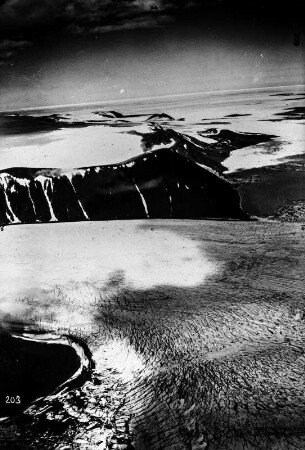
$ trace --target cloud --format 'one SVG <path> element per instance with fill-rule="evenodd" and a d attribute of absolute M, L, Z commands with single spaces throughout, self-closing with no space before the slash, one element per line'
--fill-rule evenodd
<path fill-rule="evenodd" d="M 13 52 L 29 46 L 30 44 L 31 46 L 31 42 L 23 40 L 18 41 L 8 40 L 2 40 L 4 41 L 0 41 L 0 52 L 13 51 Z"/>
<path fill-rule="evenodd" d="M 122 20 L 112 24 L 99 25 L 95 26 L 73 24 L 69 26 L 69 31 L 75 34 L 93 34 L 97 35 L 111 32 L 116 31 L 137 29 L 150 28 L 155 28 L 160 27 L 172 21 L 172 17 L 165 15 L 161 15 L 157 17 L 147 16 L 142 16 L 131 18 L 128 20 Z"/>
<path fill-rule="evenodd" d="M 108 33 L 112 31 L 127 30 L 143 28 L 152 28 L 159 27 L 173 20 L 172 18 L 165 13 L 165 9 L 161 0 L 119 0 L 121 1 L 107 0 L 100 1 L 94 0 L 77 0 L 72 3 L 70 1 L 65 8 L 66 19 L 69 23 L 67 29 L 74 34 L 99 34 Z"/>
<path fill-rule="evenodd" d="M 6 0 L 0 7 L 0 29 L 2 33 L 30 35 L 40 34 L 45 32 L 65 30 L 76 34 L 85 33 L 107 33 L 112 31 L 142 28 L 158 27 L 174 20 L 173 12 L 182 8 L 191 8 L 196 6 L 196 2 L 167 0 L 46 0 Z"/>
<path fill-rule="evenodd" d="M 246 2 L 242 0 L 229 0 L 225 1 L 217 0 L 5 0 L 0 1 L 0 35 L 12 38 L 27 36 L 27 40 L 34 36 L 40 36 L 46 33 L 57 33 L 63 31 L 74 34 L 100 34 L 112 31 L 157 27 L 164 26 L 178 17 L 183 21 L 185 11 L 189 12 L 187 20 L 198 19 L 198 17 L 205 17 L 211 11 L 219 16 L 223 13 L 227 15 L 245 13 L 251 16 L 256 14 L 260 17 L 270 16 L 274 18 L 278 16 L 298 18 L 297 9 L 280 7 L 277 0 L 271 0 L 267 2 L 263 0 L 250 0 Z"/>
<path fill-rule="evenodd" d="M 4 65 L 9 63 L 9 61 L 8 61 L 15 53 L 32 45 L 32 42 L 24 40 L 9 40 L 8 39 L 0 41 L 0 65 Z"/>

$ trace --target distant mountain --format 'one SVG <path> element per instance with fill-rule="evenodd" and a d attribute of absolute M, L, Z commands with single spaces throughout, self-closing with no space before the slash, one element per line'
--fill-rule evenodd
<path fill-rule="evenodd" d="M 120 113 L 116 111 L 97 111 L 93 114 L 96 114 L 103 117 L 108 118 L 122 118 L 124 117 L 123 114 Z"/>
<path fill-rule="evenodd" d="M 161 124 L 154 124 L 150 132 L 140 132 L 133 130 L 128 133 L 134 134 L 142 137 L 142 147 L 145 152 L 155 150 L 157 145 L 160 149 L 164 146 L 171 146 L 172 150 L 210 170 L 220 173 L 224 172 L 226 168 L 222 163 L 230 154 L 234 150 L 248 146 L 271 140 L 275 136 L 255 133 L 239 133 L 228 130 L 219 130 L 216 128 L 211 128 L 202 132 L 198 132 L 196 137 L 183 133 L 178 132 L 170 128 L 162 126 Z"/>
<path fill-rule="evenodd" d="M 208 136 L 212 135 L 212 138 L 218 142 L 218 143 L 231 148 L 232 149 L 242 148 L 248 146 L 268 141 L 271 139 L 277 137 L 274 135 L 270 135 L 257 133 L 253 133 L 235 132 L 230 130 L 224 129 L 211 128 L 199 133 L 202 136 Z"/>
<path fill-rule="evenodd" d="M 169 148 L 152 151 L 116 165 L 99 166 L 76 169 L 66 173 L 58 169 L 41 169 L 13 168 L 0 172 L 0 224 L 68 221 L 125 219 L 156 218 L 212 218 L 245 219 L 249 217 L 241 210 L 239 195 L 231 184 L 216 174 Z"/>
<path fill-rule="evenodd" d="M 150 116 L 145 120 L 149 121 L 164 120 L 170 121 L 174 121 L 175 119 L 167 114 L 163 113 L 157 113 L 159 114 L 154 114 Z"/>
<path fill-rule="evenodd" d="M 229 118 L 233 118 L 242 117 L 251 116 L 251 114 L 245 114 L 235 113 L 233 114 L 226 115 L 223 117 Z"/>

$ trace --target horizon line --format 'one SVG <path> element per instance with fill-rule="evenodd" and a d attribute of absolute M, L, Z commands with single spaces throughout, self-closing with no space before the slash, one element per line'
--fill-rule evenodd
<path fill-rule="evenodd" d="M 293 85 L 284 85 L 270 86 L 251 88 L 238 89 L 222 90 L 213 91 L 195 92 L 186 93 L 168 94 L 157 96 L 150 96 L 134 98 L 121 99 L 109 100 L 105 100 L 90 102 L 69 103 L 65 104 L 57 104 L 42 106 L 8 109 L 1 109 L 0 112 L 28 111 L 48 109 L 61 108 L 73 107 L 78 106 L 90 106 L 107 104 L 112 103 L 118 104 L 122 103 L 131 102 L 144 101 L 158 99 L 189 97 L 200 95 L 224 94 L 238 92 L 243 92 L 269 90 L 282 88 L 297 87 L 305 87 L 305 84 L 295 84 Z"/>

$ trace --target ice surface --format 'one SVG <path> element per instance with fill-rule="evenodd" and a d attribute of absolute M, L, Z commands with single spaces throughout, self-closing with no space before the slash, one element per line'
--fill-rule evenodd
<path fill-rule="evenodd" d="M 49 167 L 70 169 L 80 167 L 115 164 L 142 153 L 141 136 L 129 132 L 134 131 L 141 133 L 151 132 L 150 125 L 146 120 L 151 114 L 163 112 L 175 118 L 175 121 L 164 121 L 163 125 L 207 143 L 213 142 L 213 136 L 205 137 L 196 134 L 214 126 L 209 123 L 225 120 L 230 123 L 216 126 L 238 132 L 263 133 L 279 136 L 273 148 L 263 144 L 233 152 L 224 164 L 230 172 L 243 168 L 259 167 L 283 163 L 283 158 L 305 152 L 305 140 L 304 119 L 296 120 L 285 119 L 277 122 L 272 121 L 281 118 L 277 114 L 296 106 L 303 106 L 297 96 L 288 99 L 274 95 L 284 89 L 275 88 L 264 90 L 193 95 L 189 96 L 176 96 L 151 100 L 123 103 L 113 108 L 123 113 L 123 123 L 121 118 L 108 120 L 94 112 L 104 110 L 96 106 L 84 108 L 48 109 L 25 112 L 34 116 L 50 115 L 56 113 L 64 117 L 61 123 L 75 123 L 85 127 L 68 128 L 3 136 L 0 143 L 0 170 L 12 167 Z M 292 94 L 300 91 L 301 87 L 286 87 Z M 236 117 L 225 117 L 234 114 L 240 114 Z M 158 144 L 152 149 L 159 149 Z M 172 144 L 165 144 L 161 147 L 169 146 Z"/>

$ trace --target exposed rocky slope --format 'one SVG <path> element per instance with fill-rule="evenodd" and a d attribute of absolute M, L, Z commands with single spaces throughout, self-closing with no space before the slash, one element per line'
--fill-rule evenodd
<path fill-rule="evenodd" d="M 0 220 L 2 224 L 65 221 L 152 218 L 178 218 L 205 217 L 243 219 L 247 217 L 240 208 L 238 194 L 231 184 L 212 172 L 210 168 L 201 167 L 192 161 L 178 154 L 172 148 L 145 154 L 121 164 L 77 169 L 66 173 L 58 169 L 33 169 L 21 168 L 11 169 L 0 172 Z"/>
<path fill-rule="evenodd" d="M 278 211 L 270 218 L 286 222 L 305 222 L 305 201 L 303 200 L 296 200 L 290 204 L 282 207 L 278 209 Z"/>
<path fill-rule="evenodd" d="M 230 182 L 226 181 L 221 175 L 225 169 L 223 162 L 233 150 L 273 139 L 271 135 L 252 133 L 240 133 L 212 128 L 190 134 L 178 131 L 180 126 L 174 119 L 166 114 L 156 114 L 149 117 L 149 121 L 166 121 L 170 120 L 176 124 L 176 129 L 166 127 L 160 123 L 148 124 L 143 122 L 139 124 L 126 120 L 134 116 L 125 116 L 115 111 L 96 111 L 93 115 L 96 120 L 73 117 L 69 114 L 62 115 L 56 114 L 37 116 L 18 114 L 0 115 L 0 127 L 4 134 L 17 133 L 33 133 L 70 128 L 97 126 L 116 128 L 115 132 L 124 147 L 124 136 L 133 135 L 133 147 L 130 152 L 138 155 L 126 161 L 116 164 L 93 166 L 67 170 L 45 168 L 6 168 L 0 172 L 0 224 L 66 221 L 150 218 L 218 218 L 243 219 L 247 218 L 240 206 L 239 195 Z M 105 145 L 111 148 L 111 135 L 105 131 L 106 140 Z"/>

